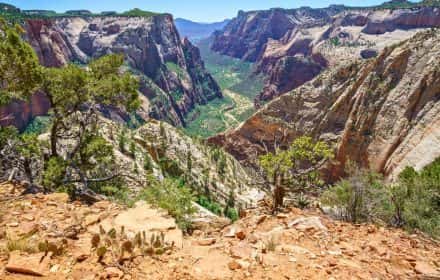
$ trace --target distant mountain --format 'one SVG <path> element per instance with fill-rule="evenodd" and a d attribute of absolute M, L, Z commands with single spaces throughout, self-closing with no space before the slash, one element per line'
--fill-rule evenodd
<path fill-rule="evenodd" d="M 218 30 L 222 30 L 231 20 L 227 19 L 221 22 L 211 23 L 200 23 L 180 18 L 175 19 L 175 24 L 179 32 L 182 37 L 186 37 L 192 41 L 198 41 L 201 39 L 209 37 L 214 31 Z"/>

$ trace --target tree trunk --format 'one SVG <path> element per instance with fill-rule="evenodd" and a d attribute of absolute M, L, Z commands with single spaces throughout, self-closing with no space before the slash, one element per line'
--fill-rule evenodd
<path fill-rule="evenodd" d="M 31 185 L 34 183 L 33 180 L 31 165 L 30 161 L 29 159 L 25 159 L 23 165 L 25 173 L 28 178 Z"/>
<path fill-rule="evenodd" d="M 52 157 L 56 157 L 58 156 L 57 147 L 57 138 L 58 122 L 56 119 L 53 123 L 51 130 L 50 138 L 51 154 Z"/>
<path fill-rule="evenodd" d="M 275 184 L 273 196 L 273 214 L 275 214 L 279 209 L 279 208 L 283 207 L 284 198 L 285 194 L 285 190 L 282 184 L 282 181 L 281 176 L 276 176 L 275 180 Z"/>

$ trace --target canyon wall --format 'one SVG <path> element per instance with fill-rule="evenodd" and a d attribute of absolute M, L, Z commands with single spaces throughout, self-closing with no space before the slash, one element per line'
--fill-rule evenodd
<path fill-rule="evenodd" d="M 37 53 L 42 65 L 50 67 L 60 67 L 68 63 L 74 63 L 85 64 L 91 60 L 110 53 L 123 53 L 126 59 L 126 69 L 132 71 L 140 77 L 141 83 L 140 89 L 145 96 L 141 116 L 165 120 L 176 126 L 185 126 L 184 116 L 198 104 L 204 104 L 213 99 L 222 96 L 220 89 L 215 81 L 206 71 L 197 48 L 187 40 L 181 40 L 174 23 L 171 15 L 164 14 L 146 17 L 72 17 L 49 19 L 30 19 L 25 23 L 26 37 Z M 36 95 L 30 103 L 19 103 L 0 109 L 0 115 L 12 112 L 15 118 L 14 125 L 22 129 L 32 117 L 48 111 L 45 106 L 32 111 L 31 107 L 41 103 L 46 103 L 43 95 Z"/>

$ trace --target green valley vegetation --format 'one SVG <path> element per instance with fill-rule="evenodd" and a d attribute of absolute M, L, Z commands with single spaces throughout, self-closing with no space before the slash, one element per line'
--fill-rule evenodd
<path fill-rule="evenodd" d="M 254 99 L 261 91 L 263 87 L 263 77 L 254 74 L 254 64 L 216 53 L 210 50 L 211 39 L 205 39 L 198 43 L 202 58 L 209 73 L 211 73 L 221 88 L 224 96 L 222 99 L 215 99 L 203 106 L 197 106 L 186 118 L 187 126 L 184 130 L 191 135 L 206 138 L 225 131 L 230 128 L 238 125 L 243 121 L 250 117 L 255 111 L 254 106 Z"/>
<path fill-rule="evenodd" d="M 331 207 L 337 216 L 344 220 L 356 223 L 365 222 L 372 222 L 405 228 L 410 231 L 419 230 L 429 234 L 434 237 L 440 238 L 440 158 L 419 172 L 410 167 L 401 172 L 397 180 L 393 184 L 386 183 L 381 175 L 352 165 L 347 170 L 348 177 L 334 185 L 323 194 L 321 200 L 324 205 Z"/>

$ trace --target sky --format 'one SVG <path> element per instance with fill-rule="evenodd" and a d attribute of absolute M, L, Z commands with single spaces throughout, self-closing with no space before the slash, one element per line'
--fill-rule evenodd
<path fill-rule="evenodd" d="M 344 4 L 350 6 L 369 6 L 379 4 L 386 0 L 314 0 L 310 1 L 302 0 L 206 0 L 0 0 L 0 1 L 14 5 L 22 9 L 41 9 L 54 10 L 58 12 L 62 12 L 73 9 L 87 9 L 93 12 L 110 11 L 116 11 L 120 12 L 136 8 L 157 12 L 165 12 L 173 14 L 175 18 L 183 18 L 199 22 L 210 22 L 221 21 L 227 18 L 234 18 L 239 10 L 258 10 L 267 9 L 275 7 L 288 8 L 295 8 L 303 6 L 318 7 L 326 7 L 332 4 Z"/>

